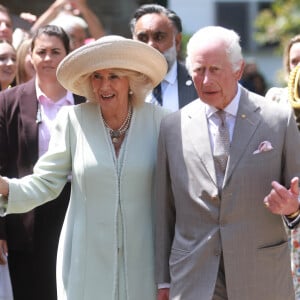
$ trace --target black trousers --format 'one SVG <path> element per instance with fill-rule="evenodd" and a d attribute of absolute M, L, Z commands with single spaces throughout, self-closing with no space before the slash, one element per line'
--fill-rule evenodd
<path fill-rule="evenodd" d="M 33 246 L 30 250 L 26 249 L 10 249 L 8 244 L 9 251 L 8 256 L 8 261 L 14 297 L 14 300 L 57 300 L 56 277 L 56 262 L 59 237 L 69 201 L 71 184 L 67 183 L 63 190 L 58 198 L 43 205 L 36 208 L 34 212 L 35 216 L 34 223 Z M 18 232 L 13 232 L 10 234 L 18 234 Z"/>

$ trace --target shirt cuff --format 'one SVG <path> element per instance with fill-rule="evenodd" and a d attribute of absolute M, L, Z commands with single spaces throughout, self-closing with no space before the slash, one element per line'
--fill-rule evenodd
<path fill-rule="evenodd" d="M 170 288 L 170 283 L 161 283 L 159 284 L 158 285 L 158 289 Z"/>
<path fill-rule="evenodd" d="M 296 218 L 292 219 L 287 218 L 286 216 L 283 216 L 283 218 L 285 222 L 288 227 L 288 228 L 292 229 L 299 224 L 300 220 L 300 213 Z"/>

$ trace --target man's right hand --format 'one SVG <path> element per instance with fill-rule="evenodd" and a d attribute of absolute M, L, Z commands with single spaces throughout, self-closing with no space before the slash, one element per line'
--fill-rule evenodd
<path fill-rule="evenodd" d="M 7 243 L 6 240 L 0 240 L 0 265 L 2 265 L 6 264 L 6 257 L 8 253 Z"/>
<path fill-rule="evenodd" d="M 158 290 L 157 300 L 169 300 L 169 288 L 163 288 L 161 289 Z"/>

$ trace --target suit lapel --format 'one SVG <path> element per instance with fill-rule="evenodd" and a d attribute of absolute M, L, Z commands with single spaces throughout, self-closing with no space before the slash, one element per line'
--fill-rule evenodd
<path fill-rule="evenodd" d="M 251 101 L 249 101 L 249 97 L 244 89 L 242 89 L 242 92 L 234 130 L 233 137 L 230 150 L 230 155 L 224 181 L 225 185 L 227 180 L 231 176 L 236 166 L 245 152 L 260 122 L 260 118 L 258 113 L 259 107 L 258 105 Z"/>
<path fill-rule="evenodd" d="M 191 144 L 194 150 L 207 172 L 213 182 L 216 182 L 215 175 L 214 161 L 213 160 L 208 129 L 207 120 L 205 112 L 205 107 L 199 98 L 197 99 L 187 107 L 189 108 L 186 112 L 184 119 L 186 123 L 184 126 L 184 132 L 183 137 L 186 133 L 188 142 L 185 144 Z"/>
<path fill-rule="evenodd" d="M 32 79 L 19 90 L 20 94 L 22 95 L 19 100 L 20 114 L 21 121 L 22 127 L 18 129 L 20 130 L 24 145 L 26 145 L 28 152 L 32 154 L 31 156 L 34 162 L 38 156 L 38 124 L 36 123 L 37 109 L 38 105 L 37 102 L 35 86 L 35 79 Z"/>
<path fill-rule="evenodd" d="M 179 104 L 179 108 L 181 108 L 198 97 L 193 83 L 191 78 L 188 73 L 185 67 L 178 62 L 177 68 L 178 92 Z"/>
<path fill-rule="evenodd" d="M 216 179 L 214 163 L 211 148 L 207 120 L 205 112 L 205 105 L 198 99 L 186 107 L 182 111 L 184 119 L 183 124 L 183 130 L 195 152 L 212 180 L 216 185 Z M 230 155 L 224 181 L 224 185 L 231 175 L 246 149 L 260 122 L 260 118 L 257 112 L 260 107 L 253 102 L 249 101 L 247 93 L 243 88 L 242 90 L 234 131 L 230 151 Z"/>

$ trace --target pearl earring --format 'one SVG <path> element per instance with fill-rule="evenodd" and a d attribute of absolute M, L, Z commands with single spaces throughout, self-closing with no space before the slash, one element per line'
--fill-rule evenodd
<path fill-rule="evenodd" d="M 131 90 L 129 90 L 129 95 L 133 95 L 133 91 Z"/>

